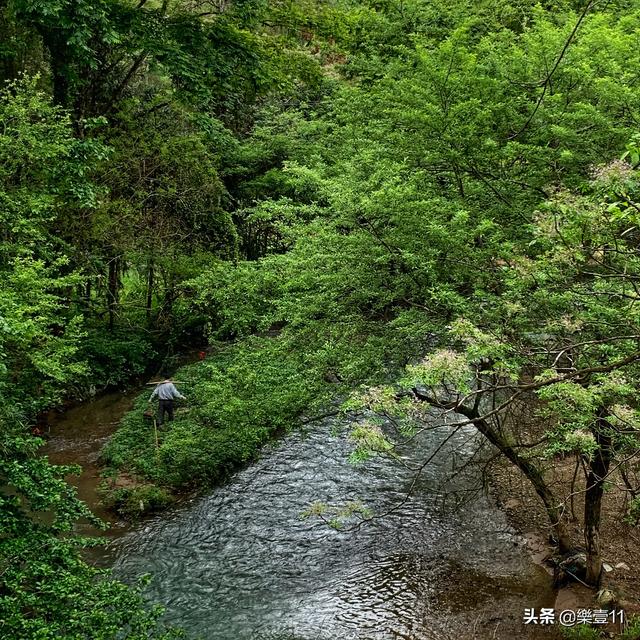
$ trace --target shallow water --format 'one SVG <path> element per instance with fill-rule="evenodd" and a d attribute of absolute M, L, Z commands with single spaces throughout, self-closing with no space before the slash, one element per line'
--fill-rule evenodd
<path fill-rule="evenodd" d="M 477 485 L 479 471 L 473 467 L 445 490 L 442 485 L 457 460 L 459 464 L 473 452 L 477 437 L 471 429 L 452 438 L 416 483 L 411 499 L 403 503 L 414 473 L 396 462 L 378 459 L 359 467 L 349 463 L 348 425 L 328 420 L 304 433 L 291 434 L 263 453 L 259 461 L 237 474 L 226 485 L 148 521 L 112 541 L 96 560 L 114 567 L 116 575 L 131 582 L 143 572 L 155 576 L 147 591 L 149 599 L 167 605 L 166 620 L 206 639 L 236 640 L 288 631 L 303 639 L 464 639 L 550 637 L 538 629 L 521 626 L 524 607 L 553 606 L 554 595 L 548 574 L 523 551 L 521 538 L 511 530 L 502 512 L 485 496 L 469 491 Z M 316 519 L 300 517 L 315 501 L 338 504 L 358 499 L 380 515 L 395 507 L 393 512 L 354 529 L 337 530 Z M 405 450 L 409 463 L 424 460 L 449 432 L 431 430 Z M 451 489 L 468 496 L 464 506 L 455 510 L 451 504 Z"/>
<path fill-rule="evenodd" d="M 50 412 L 47 419 L 50 435 L 41 452 L 54 464 L 62 465 L 73 464 L 80 464 L 82 468 L 80 475 L 71 475 L 66 479 L 77 488 L 79 497 L 89 505 L 94 513 L 111 524 L 110 536 L 128 528 L 124 522 L 118 520 L 113 513 L 102 508 L 97 492 L 98 487 L 102 481 L 99 459 L 101 450 L 109 438 L 115 431 L 123 415 L 132 408 L 134 400 L 141 390 L 134 390 L 128 393 L 117 392 L 106 394 L 68 409 L 61 415 L 55 411 Z M 88 525 L 81 525 L 82 533 L 100 533 L 95 529 Z"/>

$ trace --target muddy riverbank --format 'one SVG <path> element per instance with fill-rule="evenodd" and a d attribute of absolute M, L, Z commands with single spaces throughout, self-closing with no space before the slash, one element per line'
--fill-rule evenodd
<path fill-rule="evenodd" d="M 601 531 L 605 569 L 601 587 L 612 591 L 617 599 L 617 609 L 624 609 L 626 617 L 640 615 L 640 539 L 634 526 L 624 520 L 627 495 L 613 484 L 604 495 Z M 513 467 L 505 460 L 496 460 L 491 467 L 491 490 L 511 526 L 522 533 L 527 548 L 533 560 L 543 566 L 549 567 L 548 560 L 554 551 L 549 539 L 551 530 L 541 502 L 531 486 L 522 475 L 513 471 Z M 600 608 L 596 601 L 597 591 L 578 584 L 572 584 L 558 590 L 555 608 L 559 610 L 570 608 L 574 610 Z M 582 485 L 578 484 L 573 497 L 564 500 L 568 506 L 567 529 L 576 548 L 584 548 L 585 542 L 580 517 L 584 509 Z M 552 481 L 556 487 L 570 487 L 575 468 L 575 460 L 557 460 L 553 468 Z"/>

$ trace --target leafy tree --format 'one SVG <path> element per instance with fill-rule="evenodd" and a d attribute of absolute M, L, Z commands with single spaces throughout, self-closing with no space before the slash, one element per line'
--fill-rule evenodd
<path fill-rule="evenodd" d="M 85 374 L 88 367 L 79 354 L 84 333 L 81 315 L 69 305 L 69 295 L 83 275 L 71 268 L 55 230 L 62 213 L 92 206 L 96 198 L 96 189 L 86 176 L 93 162 L 105 152 L 96 142 L 77 141 L 69 118 L 36 89 L 36 80 L 23 79 L 7 87 L 0 95 L 0 215 L 2 223 L 0 250 L 0 481 L 0 621 L 3 638 L 167 638 L 175 636 L 156 624 L 160 612 L 145 605 L 138 588 L 132 589 L 84 563 L 79 550 L 88 543 L 74 535 L 73 527 L 79 518 L 99 524 L 64 478 L 78 468 L 52 466 L 37 452 L 42 442 L 32 436 L 27 424 L 40 411 L 59 401 L 73 384 Z"/>
<path fill-rule="evenodd" d="M 461 4 L 428 0 L 317 3 L 301 0 L 287 2 L 61 1 L 9 0 L 0 17 L 0 74 L 14 80 L 20 70 L 40 71 L 40 78 L 12 83 L 0 97 L 0 271 L 0 384 L 3 426 L 2 483 L 13 488 L 4 496 L 6 536 L 0 538 L 1 616 L 17 638 L 30 634 L 105 637 L 162 633 L 134 593 L 81 563 L 71 523 L 89 515 L 62 482 L 62 473 L 34 457 L 35 445 L 24 433 L 28 419 L 95 377 L 112 384 L 141 371 L 159 346 L 169 349 L 177 335 L 207 332 L 213 340 L 238 342 L 192 371 L 199 402 L 176 420 L 158 452 L 150 446 L 138 406 L 105 453 L 111 463 L 175 487 L 216 478 L 252 457 L 265 440 L 293 424 L 313 401 L 362 383 L 383 385 L 406 369 L 402 384 L 366 394 L 360 403 L 375 411 L 401 413 L 410 432 L 429 405 L 460 415 L 456 426 L 473 425 L 534 484 L 563 550 L 574 546 L 566 529 L 567 499 L 549 485 L 549 474 L 561 456 L 573 456 L 584 471 L 585 524 L 589 582 L 600 580 L 600 511 L 604 489 L 618 476 L 632 500 L 628 518 L 633 522 L 640 505 L 636 460 L 636 284 L 637 140 L 627 144 L 630 164 L 605 164 L 619 155 L 638 124 L 637 3 L 600 5 L 558 1 Z M 358 432 L 364 447 L 393 451 L 379 429 Z M 523 428 L 516 420 L 528 406 L 538 411 Z M 46 540 L 44 558 L 31 551 L 37 538 Z M 39 588 L 54 570 L 61 574 L 46 591 Z"/>
<path fill-rule="evenodd" d="M 625 217 L 633 211 L 636 176 L 623 166 L 621 188 L 612 180 L 590 180 L 593 166 L 618 155 L 633 131 L 637 97 L 626 69 L 638 69 L 633 40 L 637 33 L 621 12 L 551 14 L 537 8 L 518 29 L 500 27 L 477 34 L 461 24 L 441 43 L 416 37 L 416 47 L 384 65 L 382 73 L 334 93 L 330 111 L 320 117 L 301 154 L 291 154 L 272 181 L 285 196 L 270 202 L 258 202 L 250 214 L 277 226 L 287 253 L 269 256 L 227 275 L 217 268 L 193 282 L 199 302 L 232 336 L 275 325 L 317 366 L 316 375 L 335 374 L 350 381 L 383 377 L 385 368 L 406 364 L 436 338 L 447 348 L 408 371 L 406 386 L 414 401 L 406 408 L 389 392 L 394 409 L 421 416 L 423 403 L 464 415 L 459 426 L 472 424 L 531 480 L 544 505 L 562 552 L 573 547 L 565 522 L 567 500 L 552 491 L 547 475 L 560 455 L 575 454 L 585 470 L 585 525 L 588 562 L 586 579 L 595 584 L 600 578 L 599 513 L 609 472 L 636 451 L 635 435 L 616 425 L 613 406 L 623 406 L 627 422 L 632 423 L 636 333 L 633 329 L 634 219 L 619 224 L 607 209 L 618 187 Z M 541 408 L 526 430 L 515 421 L 528 405 Z M 632 496 L 636 493 L 632 467 L 622 465 Z M 601 56 L 603 38 L 616 44 Z M 565 371 L 567 353 L 575 362 Z M 304 210 L 316 219 L 304 221 Z"/>
<path fill-rule="evenodd" d="M 640 451 L 637 398 L 639 349 L 636 322 L 637 202 L 638 174 L 621 161 L 600 168 L 588 192 L 580 195 L 561 191 L 538 212 L 532 227 L 534 239 L 525 252 L 516 251 L 495 270 L 501 288 L 473 318 L 460 319 L 449 329 L 448 346 L 426 357 L 422 362 L 409 366 L 403 383 L 408 392 L 370 392 L 363 396 L 362 406 L 381 413 L 397 411 L 413 420 L 425 415 L 419 405 L 423 403 L 463 417 L 443 422 L 454 431 L 471 424 L 526 476 L 544 504 L 561 552 L 568 552 L 573 544 L 565 524 L 575 493 L 584 494 L 583 530 L 587 556 L 586 581 L 598 585 L 602 572 L 601 514 L 604 491 L 618 482 L 634 497 L 638 492 L 637 461 Z M 576 489 L 575 480 L 558 495 L 550 480 L 559 456 L 574 455 L 584 474 L 583 489 Z M 534 421 L 528 416 L 527 405 L 537 407 Z"/>
<path fill-rule="evenodd" d="M 91 543 L 73 535 L 73 525 L 80 518 L 99 524 L 66 481 L 65 476 L 78 468 L 52 466 L 37 451 L 41 443 L 16 422 L 16 417 L 4 414 L 0 420 L 0 480 L 4 488 L 0 498 L 0 614 L 3 637 L 19 639 L 46 638 L 85 638 L 108 639 L 119 637 L 133 640 L 155 638 L 166 640 L 181 637 L 178 633 L 164 628 L 156 622 L 162 610 L 147 606 L 141 595 L 142 583 L 133 589 L 113 579 L 108 572 L 92 568 L 81 558 L 80 549 Z"/>
<path fill-rule="evenodd" d="M 62 210 L 93 206 L 96 199 L 96 188 L 84 177 L 92 157 L 98 157 L 105 152 L 99 144 L 80 142 L 73 137 L 69 119 L 49 102 L 35 87 L 35 81 L 26 79 L 9 86 L 0 95 L 0 213 L 3 229 L 0 244 L 0 268 L 2 275 L 0 286 L 0 315 L 3 325 L 0 344 L 2 399 L 11 406 L 17 401 L 30 415 L 60 398 L 60 390 L 84 371 L 84 365 L 76 356 L 82 332 L 82 316 L 68 305 L 67 292 L 78 283 L 80 274 L 69 267 L 69 260 L 56 235 L 56 225 Z"/>

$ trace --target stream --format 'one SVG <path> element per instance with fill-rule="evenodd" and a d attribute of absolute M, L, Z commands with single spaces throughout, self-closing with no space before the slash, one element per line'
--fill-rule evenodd
<path fill-rule="evenodd" d="M 480 469 L 470 466 L 445 487 L 443 481 L 474 452 L 478 437 L 473 429 L 462 430 L 447 442 L 419 478 L 409 500 L 405 499 L 415 473 L 407 467 L 426 459 L 450 433 L 445 429 L 428 430 L 403 451 L 404 465 L 380 457 L 358 466 L 350 464 L 349 424 L 334 417 L 289 435 L 265 449 L 258 461 L 235 474 L 228 483 L 133 526 L 114 521 L 107 546 L 91 553 L 94 563 L 112 567 L 117 577 L 129 582 L 148 572 L 154 576 L 146 591 L 150 600 L 166 605 L 166 622 L 185 628 L 192 637 L 220 640 L 294 638 L 302 640 L 445 640 L 555 637 L 552 629 L 521 625 L 524 607 L 553 607 L 555 596 L 548 573 L 529 558 L 522 538 L 513 530 L 492 499 L 476 491 Z M 112 394 L 71 410 L 55 422 L 46 452 L 54 462 L 80 462 L 86 466 L 78 482 L 81 496 L 96 510 L 97 454 L 135 395 Z M 302 517 L 313 503 L 342 504 L 358 500 L 379 516 L 357 528 L 353 517 L 342 530 L 331 527 L 316 517 Z M 452 497 L 467 496 L 457 508 Z"/>

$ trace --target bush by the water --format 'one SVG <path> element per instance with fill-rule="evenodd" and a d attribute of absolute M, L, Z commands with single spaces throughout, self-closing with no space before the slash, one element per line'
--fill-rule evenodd
<path fill-rule="evenodd" d="M 116 511 L 128 519 L 133 520 L 143 514 L 163 509 L 173 502 L 173 495 L 165 489 L 154 485 L 142 484 L 129 487 L 111 487 L 106 483 L 101 490 L 105 506 Z"/>

